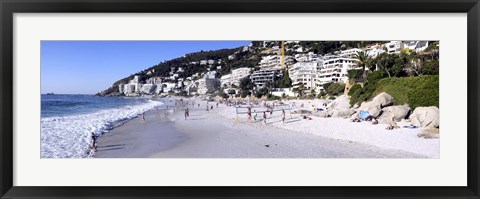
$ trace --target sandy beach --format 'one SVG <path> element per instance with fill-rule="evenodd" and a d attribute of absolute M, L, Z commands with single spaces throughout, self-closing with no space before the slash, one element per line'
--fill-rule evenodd
<path fill-rule="evenodd" d="M 249 120 L 246 114 L 240 115 L 237 119 L 235 107 L 221 104 L 216 108 L 216 102 L 208 102 L 214 108 L 206 112 L 206 101 L 196 100 L 194 106 L 190 103 L 186 106 L 169 107 L 169 109 L 162 108 L 145 113 L 145 122 L 141 122 L 141 117 L 135 118 L 99 137 L 97 151 L 94 158 L 145 158 L 149 157 L 160 158 L 439 158 L 439 139 L 421 139 L 416 136 L 423 129 L 403 129 L 385 130 L 386 125 L 372 125 L 368 122 L 354 123 L 346 119 L 336 118 L 324 118 L 311 116 L 312 120 L 303 119 L 301 115 L 286 113 L 286 124 L 281 121 L 281 111 L 277 111 L 272 114 L 267 113 L 267 123 L 261 122 L 262 114 L 258 114 L 257 121 Z M 190 117 L 185 121 L 183 110 L 188 107 L 190 111 Z"/>

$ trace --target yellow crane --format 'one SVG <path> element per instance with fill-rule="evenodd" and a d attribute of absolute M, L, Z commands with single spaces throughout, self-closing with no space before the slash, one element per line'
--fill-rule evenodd
<path fill-rule="evenodd" d="M 281 62 L 282 70 L 285 69 L 284 55 L 285 53 L 284 42 L 282 39 L 281 44 Z"/>

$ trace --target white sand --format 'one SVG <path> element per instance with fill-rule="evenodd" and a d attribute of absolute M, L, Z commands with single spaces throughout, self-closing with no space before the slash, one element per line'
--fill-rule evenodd
<path fill-rule="evenodd" d="M 391 130 L 386 130 L 387 125 L 383 124 L 373 125 L 369 122 L 351 122 L 347 119 L 337 118 L 323 118 L 314 116 L 310 116 L 312 120 L 301 119 L 301 115 L 297 114 L 290 115 L 288 110 L 286 113 L 287 124 L 283 124 L 281 120 L 281 112 L 274 112 L 273 115 L 267 114 L 270 118 L 267 118 L 267 126 L 294 131 L 300 133 L 308 134 L 330 138 L 351 141 L 365 144 L 387 149 L 400 150 L 426 156 L 433 158 L 439 158 L 440 154 L 440 139 L 426 139 L 418 138 L 417 134 L 423 131 L 423 128 L 412 129 L 402 128 Z M 233 109 L 222 109 L 219 114 L 234 121 L 236 119 L 234 107 Z M 320 106 L 317 101 L 309 100 L 301 101 L 295 100 L 298 109 L 303 109 L 298 106 L 302 103 L 309 108 L 312 104 Z M 248 123 L 247 115 L 240 115 L 240 121 L 244 123 Z M 404 120 L 399 126 L 409 125 Z M 260 108 L 256 110 L 264 110 Z"/>
<path fill-rule="evenodd" d="M 426 140 L 415 137 L 420 129 L 398 129 L 391 131 L 385 130 L 385 125 L 374 126 L 367 123 L 352 123 L 345 119 L 323 118 L 313 117 L 313 120 L 303 120 L 294 115 L 291 119 L 287 111 L 287 124 L 281 123 L 281 112 L 275 112 L 272 116 L 268 113 L 267 125 L 260 121 L 256 122 L 248 121 L 246 114 L 241 115 L 237 123 L 234 107 L 227 107 L 223 104 L 217 109 L 215 103 L 210 102 L 214 107 L 213 111 L 206 112 L 206 102 L 197 101 L 194 106 L 188 105 L 191 117 L 184 121 L 182 108 L 168 115 L 161 111 L 154 111 L 146 114 L 147 122 L 141 123 L 138 118 L 130 121 L 103 136 L 98 139 L 99 149 L 95 157 L 162 157 L 185 158 L 307 158 L 408 158 L 439 157 L 439 139 Z M 262 118 L 262 114 L 259 113 L 257 118 Z M 202 103 L 199 109 L 197 103 Z"/>

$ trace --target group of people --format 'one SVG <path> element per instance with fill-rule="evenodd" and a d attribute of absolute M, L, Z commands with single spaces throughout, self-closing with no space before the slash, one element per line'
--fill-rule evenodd
<path fill-rule="evenodd" d="M 272 108 L 268 108 L 267 111 L 263 111 L 263 120 L 265 125 L 267 122 L 267 114 L 265 113 L 269 112 L 271 116 L 273 113 L 273 106 Z M 252 120 L 252 107 L 248 107 L 247 110 L 248 119 L 251 120 Z M 282 109 L 282 122 L 285 123 L 285 118 L 286 114 L 285 113 L 285 109 Z M 256 110 L 254 110 L 254 114 L 253 119 L 255 121 L 257 121 L 257 114 Z"/>

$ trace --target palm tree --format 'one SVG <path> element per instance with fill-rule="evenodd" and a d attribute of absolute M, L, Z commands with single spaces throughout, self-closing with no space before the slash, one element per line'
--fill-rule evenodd
<path fill-rule="evenodd" d="M 358 59 L 357 64 L 358 62 L 358 66 L 362 67 L 362 74 L 363 78 L 366 78 L 365 68 L 370 66 L 372 59 L 369 55 L 368 57 L 368 53 L 363 52 L 365 51 L 359 51 L 361 52 L 356 52 L 358 53 L 354 55 L 354 58 Z"/>

